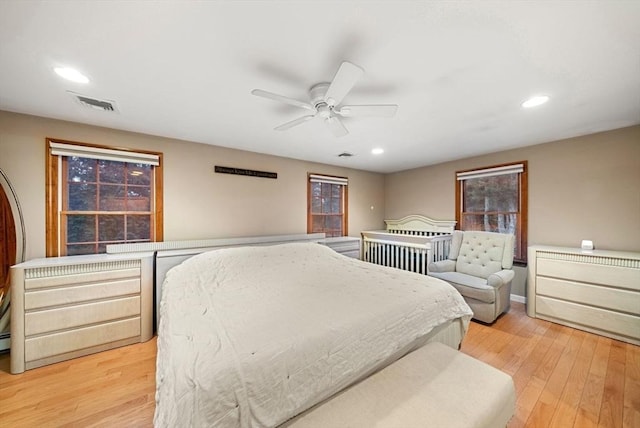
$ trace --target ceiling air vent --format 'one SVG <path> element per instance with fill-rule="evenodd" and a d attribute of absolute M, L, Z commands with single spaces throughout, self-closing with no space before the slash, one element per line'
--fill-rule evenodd
<path fill-rule="evenodd" d="M 118 112 L 114 101 L 94 98 L 79 94 L 68 91 L 71 96 L 82 106 L 97 110 L 111 112 Z"/>

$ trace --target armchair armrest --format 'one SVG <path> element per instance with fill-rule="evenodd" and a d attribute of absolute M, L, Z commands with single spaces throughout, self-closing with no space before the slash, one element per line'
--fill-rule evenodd
<path fill-rule="evenodd" d="M 494 287 L 499 287 L 512 281 L 516 273 L 512 270 L 501 270 L 490 275 L 487 279 L 488 284 Z"/>
<path fill-rule="evenodd" d="M 440 260 L 442 261 L 433 262 L 429 263 L 428 268 L 429 272 L 451 272 L 455 271 L 456 263 L 454 260 Z"/>

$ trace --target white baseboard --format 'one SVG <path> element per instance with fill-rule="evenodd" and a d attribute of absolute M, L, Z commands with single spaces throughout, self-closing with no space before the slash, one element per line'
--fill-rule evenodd
<path fill-rule="evenodd" d="M 521 303 L 526 304 L 526 297 L 512 294 L 510 296 L 510 300 L 512 301 Z"/>

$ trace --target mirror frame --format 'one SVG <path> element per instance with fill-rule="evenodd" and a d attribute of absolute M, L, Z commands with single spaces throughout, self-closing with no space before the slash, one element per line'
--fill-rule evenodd
<path fill-rule="evenodd" d="M 17 194 L 15 190 L 4 171 L 0 167 L 0 183 L 8 199 L 10 204 L 15 225 L 16 241 L 16 264 L 25 261 L 26 247 L 26 239 L 24 221 L 22 209 L 18 200 Z"/>

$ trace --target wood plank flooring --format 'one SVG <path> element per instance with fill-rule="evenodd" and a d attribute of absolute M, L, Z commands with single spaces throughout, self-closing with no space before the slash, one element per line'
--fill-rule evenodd
<path fill-rule="evenodd" d="M 511 310 L 490 327 L 472 322 L 461 350 L 513 376 L 518 398 L 516 413 L 509 424 L 509 428 L 522 427 L 640 427 L 640 347 L 528 317 L 522 304 L 513 303 Z M 0 356 L 0 427 L 151 427 L 154 409 L 156 340 L 145 343 L 133 345 L 28 371 L 19 375 L 9 375 L 9 358 L 7 354 Z"/>
<path fill-rule="evenodd" d="M 517 395 L 517 410 L 508 427 L 619 427 L 640 428 L 640 347 L 545 321 L 527 317 L 523 304 L 513 303 L 511 310 L 492 325 L 488 326 L 472 322 L 468 334 L 463 342 L 462 351 L 487 363 L 507 373 L 513 377 Z"/>

